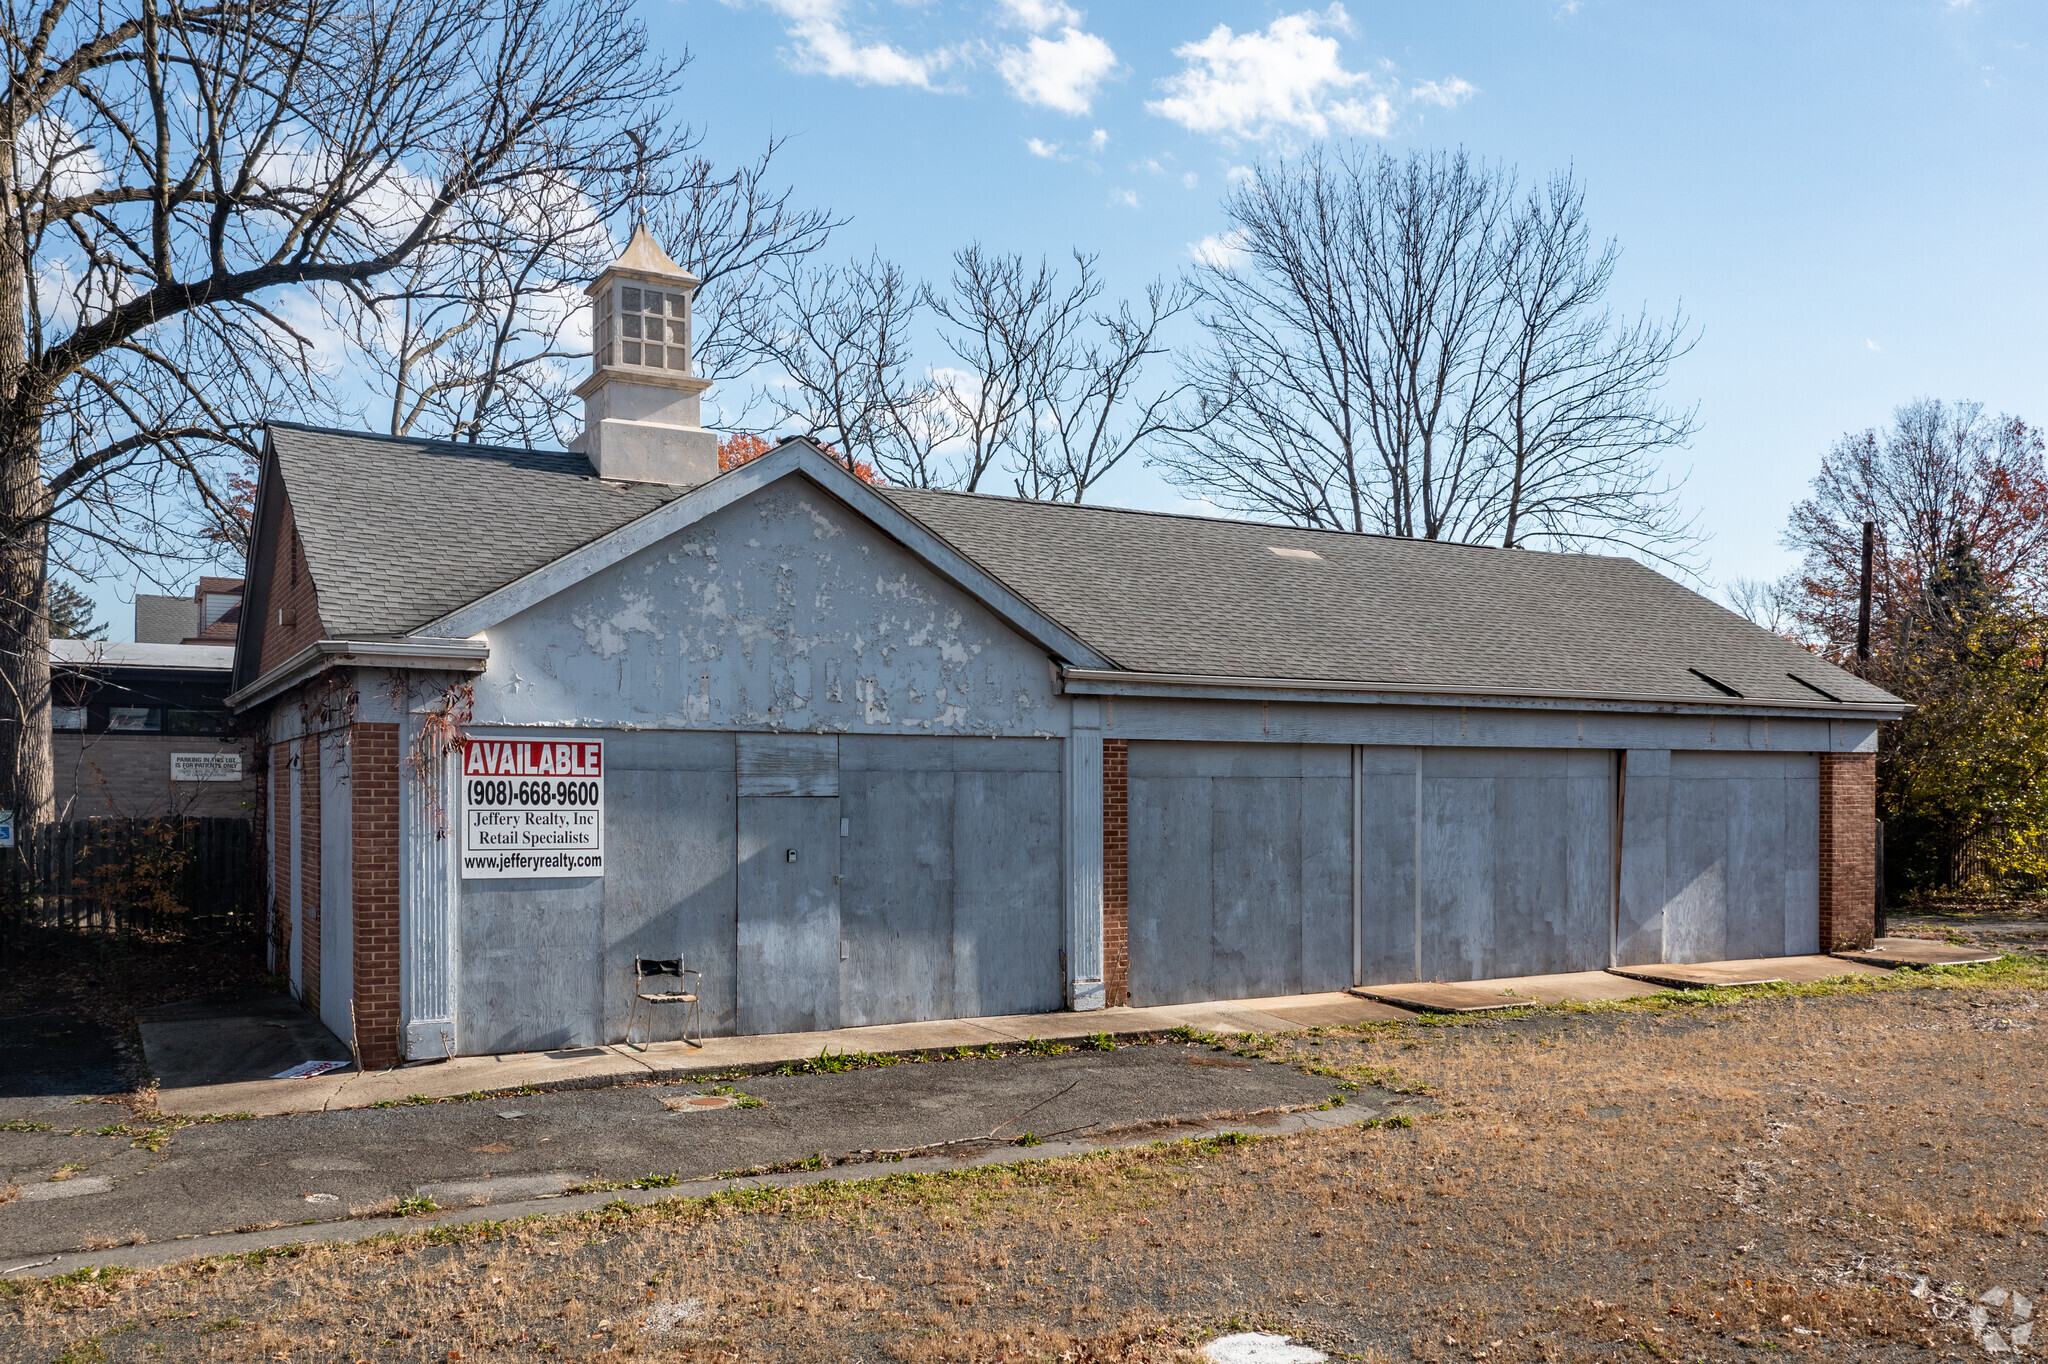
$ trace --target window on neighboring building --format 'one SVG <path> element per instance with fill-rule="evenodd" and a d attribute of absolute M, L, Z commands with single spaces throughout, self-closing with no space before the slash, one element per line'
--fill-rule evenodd
<path fill-rule="evenodd" d="M 109 731 L 114 732 L 159 732 L 162 726 L 160 709 L 148 707 L 111 707 L 109 711 Z"/>
<path fill-rule="evenodd" d="M 171 709 L 166 712 L 166 731 L 175 734 L 210 734 L 219 732 L 221 728 L 221 718 L 218 712 L 186 709 Z"/>
<path fill-rule="evenodd" d="M 202 632 L 217 622 L 229 611 L 239 604 L 241 599 L 239 594 L 208 593 L 204 596 L 200 626 Z"/>
<path fill-rule="evenodd" d="M 87 725 L 88 709 L 82 706 L 52 706 L 52 729 L 58 731 L 83 731 Z"/>

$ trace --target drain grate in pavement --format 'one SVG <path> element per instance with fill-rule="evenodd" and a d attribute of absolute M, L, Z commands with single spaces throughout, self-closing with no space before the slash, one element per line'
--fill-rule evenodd
<path fill-rule="evenodd" d="M 677 1112 L 698 1112 L 735 1107 L 737 1099 L 730 1095 L 697 1094 L 662 1097 L 661 1102 L 666 1109 Z"/>

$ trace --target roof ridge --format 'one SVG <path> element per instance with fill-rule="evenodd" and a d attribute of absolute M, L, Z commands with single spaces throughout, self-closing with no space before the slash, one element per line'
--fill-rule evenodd
<path fill-rule="evenodd" d="M 961 490 L 885 485 L 880 489 L 886 494 L 896 492 L 1054 508 L 1064 511 L 1106 512 L 1227 526 L 1269 529 L 1307 535 L 1336 537 L 1348 541 L 1371 540 L 1498 553 L 1538 555 L 1609 562 L 1641 563 L 1627 555 L 1513 547 L 1321 527 L 1302 527 L 1285 523 L 1097 503 L 1090 504 Z"/>
<path fill-rule="evenodd" d="M 456 451 L 501 452 L 511 454 L 529 454 L 585 458 L 576 451 L 554 450 L 530 446 L 491 444 L 430 437 L 400 436 L 370 431 L 360 431 L 271 419 L 264 421 L 265 428 L 275 428 L 357 440 L 369 440 L 392 444 L 444 447 Z M 598 478 L 594 468 L 589 476 Z"/>

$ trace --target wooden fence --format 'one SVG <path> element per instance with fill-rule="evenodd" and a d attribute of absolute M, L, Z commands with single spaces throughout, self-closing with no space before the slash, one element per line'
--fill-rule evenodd
<path fill-rule="evenodd" d="M 0 851 L 0 919 L 18 926 L 171 934 L 200 930 L 257 929 L 262 925 L 263 899 L 258 849 L 250 821 L 242 818 L 159 817 L 138 819 L 109 818 L 18 827 L 16 848 Z"/>

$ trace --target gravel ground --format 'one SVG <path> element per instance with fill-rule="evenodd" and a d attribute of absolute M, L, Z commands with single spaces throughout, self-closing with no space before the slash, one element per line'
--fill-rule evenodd
<path fill-rule="evenodd" d="M 2031 1305 L 2048 1295 L 2048 1149 L 2042 1112 L 2048 964 L 2037 959 L 1843 987 L 1779 987 L 1487 1018 L 1336 1029 L 1230 1044 L 1230 1049 L 1364 1085 L 1426 1087 L 1438 1111 L 1414 1121 L 1239 1143 L 1175 1143 L 1002 1169 L 828 1183 L 478 1229 L 12 1289 L 0 1323 L 0 1355 L 31 1360 L 584 1358 L 854 1360 L 1167 1360 L 1224 1331 L 1270 1329 L 1344 1358 L 1383 1360 L 1753 1360 L 1770 1351 L 1874 1361 L 2032 1354 Z"/>

